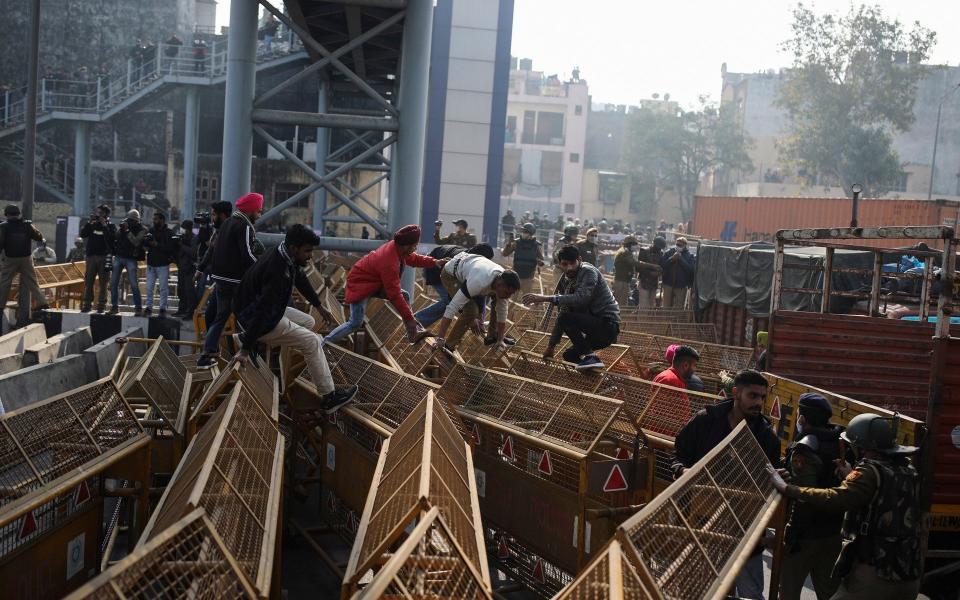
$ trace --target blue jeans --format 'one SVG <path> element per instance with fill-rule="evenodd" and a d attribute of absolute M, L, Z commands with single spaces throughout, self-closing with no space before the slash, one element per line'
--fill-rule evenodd
<path fill-rule="evenodd" d="M 154 266 L 147 266 L 146 279 L 146 309 L 151 310 L 153 306 L 154 286 L 159 279 L 160 297 L 159 308 L 162 312 L 167 310 L 169 289 L 169 265 L 156 267 Z"/>
<path fill-rule="evenodd" d="M 324 339 L 324 343 L 332 342 L 336 342 L 350 334 L 361 329 L 363 325 L 365 310 L 370 298 L 369 297 L 350 305 L 350 316 L 348 321 L 331 331 Z M 404 290 L 400 290 L 404 298 L 409 305 L 410 299 L 409 294 Z"/>
<path fill-rule="evenodd" d="M 215 289 L 213 293 L 216 295 L 216 315 L 212 322 L 207 320 L 207 330 L 204 342 L 204 352 L 209 355 L 214 355 L 219 353 L 219 340 L 227 321 L 232 313 L 232 301 L 238 285 L 219 281 L 215 283 Z"/>
<path fill-rule="evenodd" d="M 337 341 L 356 331 L 360 330 L 363 326 L 365 310 L 370 298 L 366 298 L 356 303 L 350 305 L 350 316 L 348 321 L 337 327 L 324 338 L 324 344 Z"/>
<path fill-rule="evenodd" d="M 113 271 L 111 277 L 111 296 L 113 308 L 118 308 L 119 304 L 119 284 L 121 273 L 126 268 L 128 277 L 130 281 L 134 300 L 135 309 L 140 310 L 142 303 L 138 282 L 137 267 L 137 260 L 130 258 L 115 256 Z"/>
<path fill-rule="evenodd" d="M 450 295 L 441 283 L 431 284 L 431 286 L 437 293 L 439 297 L 439 301 L 417 312 L 414 316 L 424 327 L 428 327 L 440 319 L 443 315 L 451 299 Z"/>

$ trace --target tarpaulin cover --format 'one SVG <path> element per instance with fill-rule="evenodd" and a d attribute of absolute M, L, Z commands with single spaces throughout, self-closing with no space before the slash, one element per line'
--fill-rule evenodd
<path fill-rule="evenodd" d="M 701 241 L 697 252 L 696 283 L 697 310 L 702 310 L 712 302 L 745 308 L 751 315 L 769 315 L 775 247 L 767 243 L 728 243 L 712 241 Z M 822 273 L 816 270 L 788 268 L 792 266 L 822 266 L 826 249 L 814 247 L 791 247 L 785 248 L 783 288 L 822 288 Z M 833 267 L 863 268 L 871 270 L 874 256 L 870 252 L 854 250 L 835 250 Z M 781 297 L 781 309 L 806 311 L 819 310 L 820 296 L 811 294 L 784 293 Z M 833 273 L 833 290 L 848 291 L 869 288 L 871 278 L 865 274 Z M 834 297 L 831 303 L 831 312 L 847 312 L 841 305 L 849 304 L 845 299 Z"/>

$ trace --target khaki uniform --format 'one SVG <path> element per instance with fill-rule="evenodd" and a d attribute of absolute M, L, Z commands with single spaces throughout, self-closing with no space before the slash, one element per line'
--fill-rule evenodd
<path fill-rule="evenodd" d="M 787 544 L 784 550 L 780 583 L 780 597 L 786 600 L 799 600 L 807 575 L 811 578 L 818 600 L 829 600 L 836 591 L 840 581 L 832 576 L 836 560 L 841 548 L 841 538 L 838 524 L 834 535 L 812 537 L 800 531 L 795 542 Z M 819 475 L 823 466 L 823 461 L 817 453 L 805 445 L 797 443 L 793 446 L 788 467 L 793 485 L 804 487 L 816 487 Z"/>
<path fill-rule="evenodd" d="M 439 245 L 456 245 L 468 249 L 468 250 L 477 244 L 477 237 L 473 234 L 467 233 L 460 235 L 456 233 L 452 233 L 444 237 L 440 237 L 439 230 L 434 230 L 434 242 Z"/>
<path fill-rule="evenodd" d="M 852 559 L 837 590 L 830 600 L 904 600 L 917 598 L 920 584 L 920 579 L 905 580 L 880 577 L 879 567 L 867 561 L 904 561 L 908 562 L 914 558 L 905 544 L 902 557 L 872 557 L 863 555 L 866 549 L 848 548 L 844 545 L 862 543 L 863 547 L 868 547 L 869 538 L 843 540 L 844 551 L 851 550 Z M 846 511 L 848 520 L 851 515 L 859 514 L 878 497 L 882 497 L 880 480 L 876 469 L 868 463 L 874 461 L 861 461 L 857 466 L 837 487 L 822 489 L 789 485 L 784 494 L 792 499 L 810 503 L 813 507 L 827 511 Z M 902 518 L 909 511 L 905 510 L 896 514 L 893 518 Z M 913 524 L 917 529 L 921 525 L 919 520 Z M 841 569 L 842 557 L 835 568 Z"/>

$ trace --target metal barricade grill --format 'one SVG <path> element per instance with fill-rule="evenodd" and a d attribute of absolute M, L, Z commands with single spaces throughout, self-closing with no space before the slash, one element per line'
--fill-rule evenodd
<path fill-rule="evenodd" d="M 426 381 L 396 370 L 390 367 L 331 344 L 324 347 L 332 377 L 336 383 L 341 385 L 354 384 L 360 389 L 349 407 L 370 417 L 390 431 L 395 430 L 400 424 L 417 406 L 430 390 L 435 390 L 436 386 Z M 446 403 L 442 403 L 447 415 L 461 433 L 466 433 L 461 421 L 453 407 Z M 309 374 L 304 372 L 303 376 L 309 380 Z"/>
<path fill-rule="evenodd" d="M 644 333 L 636 331 L 622 331 L 618 339 L 621 343 L 627 344 L 632 348 L 637 360 L 640 364 L 663 363 L 666 350 L 672 344 L 692 346 L 700 355 L 698 369 L 709 371 L 729 370 L 734 372 L 747 368 L 752 360 L 753 352 L 751 348 L 728 346 L 693 340 Z M 624 328 L 630 328 L 628 323 Z"/>
<path fill-rule="evenodd" d="M 72 391 L 6 414 L 0 417 L 0 440 L 2 447 L 0 458 L 0 506 L 7 510 L 11 509 L 10 504 L 44 488 L 122 449 L 145 436 L 134 412 L 110 379 L 103 379 Z"/>
<path fill-rule="evenodd" d="M 197 509 L 145 544 L 91 581 L 82 586 L 69 596 L 67 600 L 123 600 L 135 598 L 192 598 L 198 600 L 250 600 L 258 597 L 254 589 L 248 584 L 204 510 Z"/>
<path fill-rule="evenodd" d="M 402 590 L 413 577 L 419 579 L 418 597 L 488 598 L 491 588 L 483 541 L 471 453 L 454 424 L 430 391 L 383 445 L 354 546 L 344 577 L 344 596 L 352 594 L 369 569 L 374 569 L 373 582 L 361 592 L 360 597 L 378 598 L 398 584 Z"/>
<path fill-rule="evenodd" d="M 574 579 L 571 574 L 546 560 L 521 540 L 488 519 L 483 517 L 487 535 L 488 553 L 497 557 L 498 566 L 508 572 L 512 579 L 522 584 L 525 588 L 536 591 L 541 597 L 550 597 L 566 587 Z"/>
<path fill-rule="evenodd" d="M 694 323 L 695 320 L 693 311 L 684 309 L 660 308 L 628 308 L 620 307 L 620 313 L 621 323 L 628 323 L 632 321 L 658 321 L 674 323 Z"/>
<path fill-rule="evenodd" d="M 338 301 L 334 292 L 327 286 L 320 294 L 321 303 L 329 312 L 334 318 L 333 326 L 335 327 L 343 324 L 345 321 L 343 309 L 343 305 Z"/>
<path fill-rule="evenodd" d="M 187 368 L 179 359 L 171 347 L 161 337 L 152 343 L 146 354 L 137 361 L 129 375 L 124 377 L 120 385 L 120 392 L 132 403 L 138 400 L 144 400 L 153 406 L 157 414 L 167 425 L 170 430 L 183 435 L 183 415 L 186 399 L 184 395 L 184 386 L 187 373 Z"/>
<path fill-rule="evenodd" d="M 621 323 L 620 341 L 627 343 L 625 334 L 632 332 L 637 332 L 655 335 L 672 337 L 687 340 L 696 340 L 715 344 L 717 340 L 716 326 L 712 323 L 674 323 L 655 320 L 649 321 L 628 321 Z"/>
<path fill-rule="evenodd" d="M 663 492 L 620 526 L 617 537 L 626 548 L 628 560 L 634 564 L 642 580 L 652 582 L 647 591 L 652 598 L 675 599 L 725 598 L 738 572 L 733 570 L 738 558 L 752 553 L 781 502 L 766 472 L 767 459 L 744 421 L 730 435 Z"/>
<path fill-rule="evenodd" d="M 277 401 L 279 386 L 276 378 L 270 370 L 263 358 L 259 359 L 257 367 L 248 366 L 242 367 L 234 357 L 217 375 L 215 379 L 208 384 L 203 394 L 190 409 L 189 428 L 196 429 L 204 416 L 215 411 L 219 402 L 223 401 L 233 389 L 232 384 L 238 380 L 243 382 L 247 390 L 259 404 L 262 410 L 276 423 L 279 411 Z"/>
<path fill-rule="evenodd" d="M 272 410 L 268 412 L 243 381 L 238 381 L 210 419 L 192 440 L 140 539 L 140 547 L 171 527 L 197 507 L 205 509 L 214 530 L 224 539 L 224 545 L 250 583 L 263 596 L 269 595 L 280 508 L 281 480 L 284 440 L 275 421 L 279 399 L 274 397 Z"/>
<path fill-rule="evenodd" d="M 648 593 L 640 574 L 634 566 L 627 558 L 628 551 L 616 537 L 605 548 L 577 577 L 572 583 L 555 596 L 553 600 L 651 600 L 655 597 Z"/>

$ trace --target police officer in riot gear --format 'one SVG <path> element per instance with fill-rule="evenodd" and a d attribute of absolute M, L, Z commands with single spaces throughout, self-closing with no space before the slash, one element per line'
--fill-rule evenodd
<path fill-rule="evenodd" d="M 32 243 L 35 241 L 45 245 L 43 235 L 30 221 L 21 219 L 21 211 L 17 205 L 8 205 L 4 210 L 5 221 L 0 224 L 0 248 L 5 256 L 0 271 L 0 299 L 6 304 L 14 277 L 19 274 L 21 283 L 38 302 L 38 313 L 47 307 L 45 298 L 38 284 L 32 256 Z M 19 314 L 25 313 L 22 306 Z"/>
<path fill-rule="evenodd" d="M 563 236 L 555 243 L 554 260 L 554 264 L 555 266 L 559 264 L 559 258 L 556 256 L 560 249 L 567 245 L 576 245 L 578 241 L 579 231 L 579 227 L 569 222 L 563 230 Z"/>
<path fill-rule="evenodd" d="M 836 591 L 839 581 L 831 575 L 841 546 L 840 532 L 843 514 L 819 510 L 806 503 L 793 502 L 790 508 L 790 515 L 786 530 L 785 553 L 782 566 L 780 596 L 786 600 L 799 600 L 807 575 L 811 577 L 818 600 L 828 600 Z M 833 408 L 823 395 L 811 392 L 800 395 L 795 441 L 788 447 L 785 460 L 791 483 L 797 486 L 826 489 L 838 486 L 840 481 L 836 474 L 837 462 L 840 457 L 839 442 L 842 429 L 829 423 Z"/>
<path fill-rule="evenodd" d="M 853 418 L 841 436 L 852 448 L 857 460 L 853 469 L 844 461 L 838 461 L 837 474 L 842 480 L 839 486 L 823 489 L 787 484 L 774 469 L 769 468 L 774 486 L 785 496 L 824 511 L 844 511 L 842 530 L 842 546 L 833 574 L 841 579 L 840 587 L 831 600 L 903 600 L 916 598 L 919 590 L 922 565 L 922 527 L 919 495 L 920 477 L 906 456 L 915 452 L 918 448 L 897 445 L 896 440 L 897 415 L 888 418 L 865 412 Z"/>
<path fill-rule="evenodd" d="M 521 229 L 521 237 L 518 239 L 510 237 L 501 252 L 504 257 L 513 256 L 513 269 L 519 275 L 521 285 L 518 295 L 517 300 L 524 294 L 531 292 L 533 288 L 533 282 L 537 267 L 545 264 L 541 242 L 535 238 L 536 228 L 532 223 L 525 223 Z"/>

